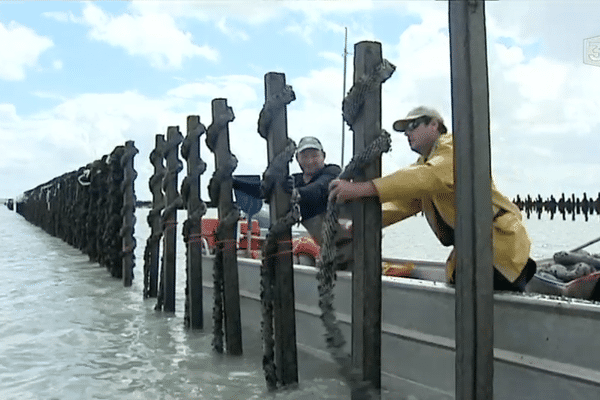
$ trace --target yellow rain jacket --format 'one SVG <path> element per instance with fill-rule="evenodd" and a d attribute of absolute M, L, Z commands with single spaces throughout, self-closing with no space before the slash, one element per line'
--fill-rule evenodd
<path fill-rule="evenodd" d="M 449 246 L 454 244 L 454 230 L 456 223 L 453 152 L 453 136 L 449 133 L 441 134 L 427 157 L 421 156 L 415 164 L 373 181 L 379 195 L 383 211 L 383 225 L 387 226 L 423 211 L 429 224 L 442 244 Z M 515 281 L 523 269 L 529 257 L 531 243 L 522 221 L 520 210 L 507 198 L 498 191 L 492 182 L 493 231 L 492 235 L 494 252 L 493 259 L 494 267 L 511 282 Z M 456 266 L 454 252 L 452 252 L 446 264 L 446 277 L 450 283 Z"/>

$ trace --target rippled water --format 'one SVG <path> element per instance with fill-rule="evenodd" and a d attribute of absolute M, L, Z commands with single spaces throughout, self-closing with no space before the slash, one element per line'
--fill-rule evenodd
<path fill-rule="evenodd" d="M 131 288 L 124 288 L 121 281 L 112 278 L 106 269 L 88 261 L 87 256 L 56 238 L 50 236 L 4 207 L 0 208 L 0 399 L 4 400 L 163 399 L 315 399 L 320 398 L 349 399 L 349 390 L 326 362 L 313 358 L 299 350 L 298 359 L 300 380 L 299 389 L 279 392 L 273 395 L 267 392 L 262 369 L 262 353 L 259 325 L 243 325 L 244 356 L 235 357 L 213 353 L 211 344 L 212 334 L 210 326 L 201 331 L 190 331 L 183 327 L 184 279 L 182 245 L 179 250 L 176 313 L 154 312 L 155 299 L 142 299 L 142 253 L 148 231 L 139 221 L 145 221 L 148 209 L 138 210 L 136 264 L 134 284 Z M 210 313 L 205 313 L 206 325 L 210 325 Z"/>
<path fill-rule="evenodd" d="M 306 354 L 299 347 L 300 388 L 271 394 L 267 392 L 261 364 L 262 352 L 258 322 L 243 325 L 244 356 L 236 357 L 214 354 L 211 347 L 212 334 L 210 326 L 200 331 L 189 331 L 183 325 L 184 254 L 182 245 L 178 243 L 178 257 L 176 313 L 169 314 L 154 311 L 155 299 L 142 299 L 142 253 L 148 233 L 146 222 L 147 209 L 137 210 L 136 235 L 137 239 L 135 279 L 132 288 L 124 288 L 121 281 L 111 278 L 106 269 L 88 261 L 87 256 L 56 238 L 51 237 L 16 214 L 0 206 L 0 400 L 163 399 L 348 399 L 349 391 L 329 363 Z M 535 258 L 549 257 L 556 251 L 571 249 L 600 235 L 598 216 L 589 221 L 525 220 L 534 244 L 532 252 Z M 386 256 L 444 261 L 449 250 L 439 245 L 422 217 L 414 217 L 384 231 L 383 249 Z M 600 243 L 588 248 L 591 252 L 600 252 Z M 205 321 L 208 326 L 212 317 L 206 312 Z"/>

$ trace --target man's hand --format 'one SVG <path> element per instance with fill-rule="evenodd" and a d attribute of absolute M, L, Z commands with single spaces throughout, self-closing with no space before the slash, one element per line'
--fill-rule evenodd
<path fill-rule="evenodd" d="M 378 195 L 377 191 L 372 181 L 360 182 L 352 182 L 345 180 L 335 179 L 329 183 L 329 201 L 334 201 L 338 203 L 342 203 L 365 197 L 373 197 Z"/>

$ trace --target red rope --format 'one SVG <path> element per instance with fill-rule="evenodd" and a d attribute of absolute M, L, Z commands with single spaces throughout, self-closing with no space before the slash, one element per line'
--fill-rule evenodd
<path fill-rule="evenodd" d="M 265 260 L 274 257 L 280 256 L 286 254 L 292 254 L 292 250 L 291 245 L 292 247 L 292 241 L 290 240 L 282 240 L 277 242 L 278 244 L 278 248 L 282 246 L 284 244 L 288 244 L 290 248 L 288 249 L 290 250 L 283 250 L 276 253 L 271 254 L 265 257 Z"/>

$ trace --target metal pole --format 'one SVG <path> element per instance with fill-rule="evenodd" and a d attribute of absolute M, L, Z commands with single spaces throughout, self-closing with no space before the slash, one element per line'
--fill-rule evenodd
<path fill-rule="evenodd" d="M 489 102 L 484 1 L 449 1 L 449 20 L 453 123 L 454 135 L 456 202 L 457 211 L 455 245 L 457 263 L 456 270 L 456 300 L 455 317 L 456 357 L 455 361 L 456 399 L 480 400 L 493 398 L 493 286 L 491 172 L 489 120 Z"/>

